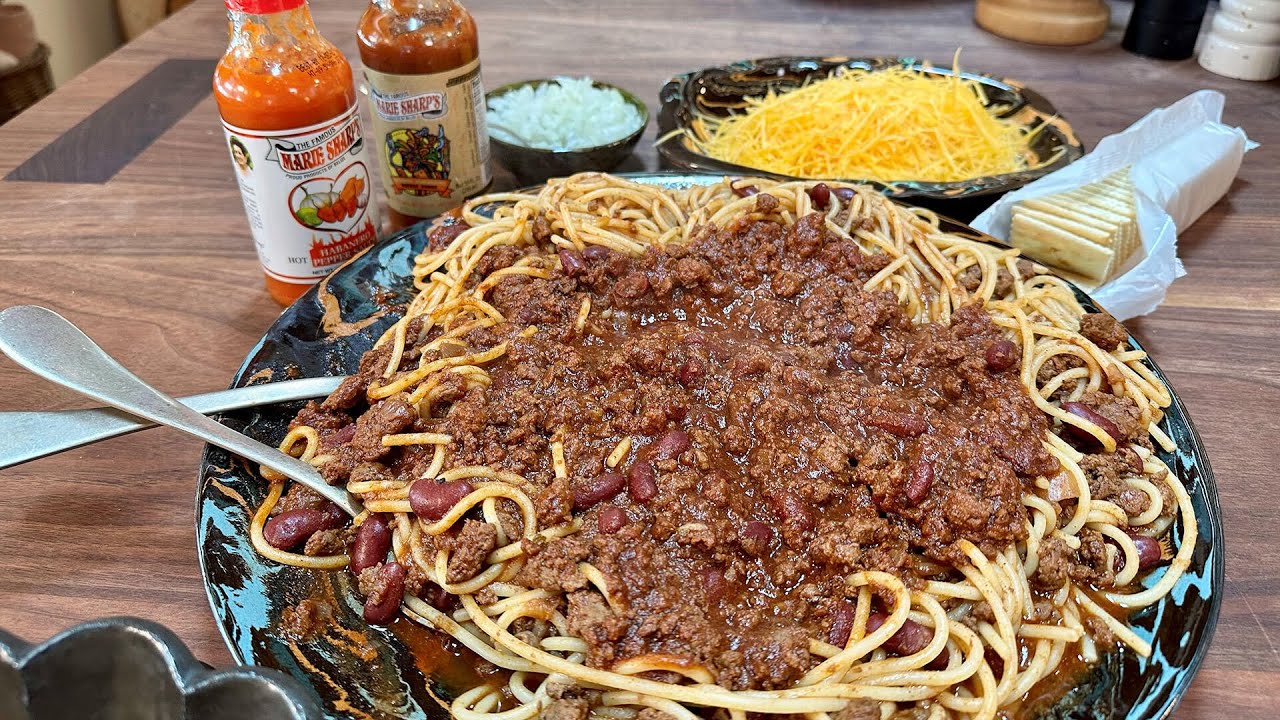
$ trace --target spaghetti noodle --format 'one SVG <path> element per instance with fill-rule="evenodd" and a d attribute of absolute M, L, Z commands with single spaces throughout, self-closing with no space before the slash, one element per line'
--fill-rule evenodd
<path fill-rule="evenodd" d="M 594 173 L 553 181 L 536 194 L 502 193 L 470 201 L 456 226 L 438 229 L 414 268 L 418 295 L 362 362 L 361 371 L 324 403 L 304 409 L 281 445 L 364 499 L 366 510 L 354 524 L 387 523 L 393 559 L 374 567 L 361 560 L 361 586 L 375 605 L 405 585 L 402 611 L 508 672 L 506 685 L 468 688 L 449 707 L 462 720 L 516 720 L 535 717 L 682 718 L 785 714 L 820 720 L 864 709 L 877 718 L 910 708 L 929 718 L 989 718 L 1010 710 L 1073 655 L 1093 663 L 1115 641 L 1144 656 L 1151 647 L 1126 624 L 1124 612 L 1159 600 L 1187 567 L 1198 531 L 1186 489 L 1158 458 L 1150 439 L 1173 450 L 1157 424 L 1171 396 L 1104 318 L 1085 314 L 1068 285 L 1008 250 L 942 232 L 930 211 L 898 207 L 870 189 L 750 180 L 671 190 Z M 295 512 L 307 498 L 279 503 L 284 482 L 275 483 L 252 523 L 253 544 L 274 561 L 318 568 L 342 567 L 366 549 L 310 540 L 303 554 L 269 545 L 262 530 L 272 513 Z M 1175 522 L 1181 527 L 1178 551 L 1159 550 Z"/>

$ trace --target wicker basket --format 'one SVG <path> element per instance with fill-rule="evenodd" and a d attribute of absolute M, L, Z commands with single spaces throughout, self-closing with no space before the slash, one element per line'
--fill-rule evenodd
<path fill-rule="evenodd" d="M 47 45 L 41 43 L 34 52 L 17 66 L 0 74 L 0 126 L 51 92 L 53 88 L 53 80 L 49 60 L 50 51 Z"/>

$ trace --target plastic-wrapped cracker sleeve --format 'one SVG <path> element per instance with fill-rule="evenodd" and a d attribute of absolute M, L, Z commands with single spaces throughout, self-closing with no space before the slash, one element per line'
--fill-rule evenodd
<path fill-rule="evenodd" d="M 1020 200 L 1069 191 L 1103 178 L 1128 165 L 1136 191 L 1137 215 L 1143 250 L 1130 259 L 1115 277 L 1091 293 L 1096 301 L 1121 320 L 1152 312 L 1163 300 L 1170 284 L 1186 273 L 1176 253 L 1177 233 L 1187 228 L 1226 193 L 1238 171 L 1245 153 L 1256 146 L 1241 129 L 1221 124 L 1224 96 L 1216 91 L 1200 90 L 1168 107 L 1154 110 L 1125 130 L 1102 139 L 1092 152 L 1077 162 L 1004 196 L 974 220 L 973 227 L 1006 241 L 1009 237 L 1012 206 Z"/>

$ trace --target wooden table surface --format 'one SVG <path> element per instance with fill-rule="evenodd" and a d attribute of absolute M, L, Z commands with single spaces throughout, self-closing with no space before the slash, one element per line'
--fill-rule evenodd
<path fill-rule="evenodd" d="M 671 74 L 740 58 L 785 54 L 911 54 L 946 62 L 960 45 L 965 65 L 1016 76 L 1052 99 L 1088 144 L 1201 87 L 1225 92 L 1228 123 L 1243 125 L 1263 147 L 1250 153 L 1231 192 L 1178 242 L 1189 275 L 1175 283 L 1159 311 L 1128 324 L 1167 372 L 1198 423 L 1216 470 L 1226 519 L 1227 578 L 1221 616 L 1207 660 L 1176 718 L 1271 718 L 1280 695 L 1280 518 L 1276 497 L 1280 387 L 1280 84 L 1238 82 L 1209 74 L 1192 61 L 1172 63 L 1137 58 L 1118 47 L 1129 5 L 1116 2 L 1111 30 L 1102 41 L 1075 50 L 1034 47 L 996 38 L 974 27 L 968 2 L 771 0 L 538 1 L 526 3 L 468 0 L 480 28 L 486 85 L 560 73 L 587 74 L 629 88 L 655 106 L 657 89 Z M 176 395 L 222 388 L 280 309 L 265 293 L 208 85 L 210 68 L 226 44 L 225 21 L 219 0 L 200 0 L 69 83 L 0 130 L 0 305 L 36 303 L 66 314 L 138 373 Z M 200 444 L 175 432 L 152 429 L 0 472 L 0 627 L 35 641 L 85 619 L 122 614 L 142 616 L 171 627 L 207 663 L 231 662 L 206 602 L 195 553 L 193 503 Z M 0 411 L 83 407 L 86 403 L 0 359 Z M 312 0 L 320 29 L 352 58 L 359 3 L 349 0 Z M 628 169 L 655 168 L 652 126 Z"/>

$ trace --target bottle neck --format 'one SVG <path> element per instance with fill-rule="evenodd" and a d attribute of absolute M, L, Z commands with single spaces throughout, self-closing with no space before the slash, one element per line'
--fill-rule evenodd
<path fill-rule="evenodd" d="M 421 13 L 436 13 L 460 9 L 461 5 L 455 0 L 371 0 L 371 4 L 381 11 L 403 15 L 411 15 Z"/>
<path fill-rule="evenodd" d="M 305 2 L 291 9 L 269 12 L 249 12 L 232 9 L 228 10 L 231 50 L 249 51 L 269 49 L 274 47 L 304 45 L 322 41 L 308 5 Z"/>

